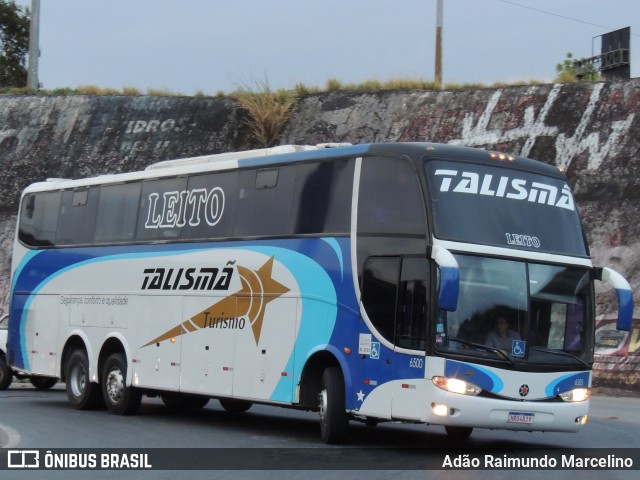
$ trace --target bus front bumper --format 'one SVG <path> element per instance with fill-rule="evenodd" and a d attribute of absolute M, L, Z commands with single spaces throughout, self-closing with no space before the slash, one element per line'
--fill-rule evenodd
<path fill-rule="evenodd" d="M 426 423 L 450 426 L 531 431 L 578 432 L 586 422 L 589 409 L 589 401 L 575 402 L 547 401 L 520 401 L 496 398 L 487 398 L 480 396 L 471 396 L 449 393 L 439 389 L 433 389 L 431 393 Z"/>

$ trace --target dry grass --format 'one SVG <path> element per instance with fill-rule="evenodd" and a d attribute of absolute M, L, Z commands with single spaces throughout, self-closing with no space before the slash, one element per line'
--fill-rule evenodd
<path fill-rule="evenodd" d="M 124 86 L 122 90 L 122 95 L 129 96 L 137 96 L 141 95 L 140 91 L 137 88 L 133 87 L 128 87 Z"/>
<path fill-rule="evenodd" d="M 377 91 L 402 90 L 435 90 L 437 88 L 434 82 L 419 79 L 401 78 L 393 79 L 385 81 L 374 79 L 358 83 L 351 83 L 345 84 L 334 78 L 327 80 L 325 91 L 360 91 L 364 92 Z"/>
<path fill-rule="evenodd" d="M 325 87 L 310 86 L 300 83 L 296 84 L 292 90 L 271 90 L 266 82 L 257 82 L 254 88 L 243 86 L 234 92 L 228 93 L 221 90 L 212 95 L 199 90 L 194 96 L 204 98 L 232 98 L 237 100 L 241 97 L 248 97 L 250 92 L 255 96 L 265 90 L 265 98 L 261 99 L 263 104 L 262 108 L 268 108 L 266 100 L 271 97 L 276 104 L 280 103 L 285 104 L 293 98 L 297 99 L 309 95 L 336 91 L 367 92 L 401 90 L 421 90 L 425 91 L 440 90 L 433 81 L 407 78 L 399 78 L 382 81 L 376 79 L 364 81 L 359 83 L 344 83 L 334 78 L 327 80 Z M 39 90 L 35 91 L 27 88 L 10 88 L 0 89 L 0 94 L 17 95 L 29 94 L 80 95 L 93 95 L 97 96 L 112 95 L 139 96 L 143 95 L 156 96 L 186 96 L 166 89 L 158 89 L 150 88 L 144 93 L 134 87 L 125 86 L 121 90 L 110 88 L 103 88 L 92 85 L 84 85 L 76 88 L 61 88 L 50 90 Z M 488 85 L 477 83 L 448 83 L 444 85 L 444 90 L 468 90 L 490 88 L 500 88 L 512 86 L 537 85 L 544 83 L 536 80 L 525 80 L 513 82 L 498 82 Z M 564 83 L 577 81 L 574 75 L 559 75 L 554 81 Z M 257 106 L 261 101 L 254 97 L 253 102 Z"/>
<path fill-rule="evenodd" d="M 231 95 L 237 103 L 238 107 L 246 112 L 246 118 L 243 125 L 247 128 L 253 146 L 260 147 L 270 147 L 276 144 L 287 121 L 290 117 L 297 102 L 297 95 L 294 91 L 282 90 L 272 91 L 266 81 L 255 82 L 255 88 L 244 85 Z"/>
<path fill-rule="evenodd" d="M 98 96 L 109 96 L 122 95 L 121 91 L 116 89 L 110 88 L 103 88 L 92 85 L 85 85 L 79 87 L 75 89 L 75 94 Z"/>

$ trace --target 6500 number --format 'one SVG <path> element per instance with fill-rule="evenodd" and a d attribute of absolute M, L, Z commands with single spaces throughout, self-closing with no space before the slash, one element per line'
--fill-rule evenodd
<path fill-rule="evenodd" d="M 424 358 L 416 357 L 411 357 L 409 361 L 409 367 L 412 368 L 422 369 L 424 366 Z"/>

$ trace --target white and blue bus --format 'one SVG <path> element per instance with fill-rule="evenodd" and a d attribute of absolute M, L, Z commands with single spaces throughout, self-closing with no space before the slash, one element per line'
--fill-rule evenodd
<path fill-rule="evenodd" d="M 618 329 L 629 330 L 633 313 L 632 291 L 625 279 L 609 268 L 594 268 L 567 180 L 557 168 L 534 160 L 455 146 L 419 142 L 327 147 L 290 146 L 161 162 L 143 171 L 78 180 L 53 179 L 31 185 L 23 193 L 13 254 L 8 361 L 15 373 L 62 379 L 72 406 L 83 410 L 104 405 L 115 414 L 134 414 L 143 395 L 158 396 L 169 406 L 201 406 L 214 397 L 229 411 L 245 412 L 254 402 L 319 412 L 322 440 L 335 444 L 346 440 L 349 421 L 397 421 L 443 425 L 451 436 L 467 437 L 474 428 L 577 432 L 587 420 L 594 350 L 594 279 L 613 285 L 619 300 Z"/>

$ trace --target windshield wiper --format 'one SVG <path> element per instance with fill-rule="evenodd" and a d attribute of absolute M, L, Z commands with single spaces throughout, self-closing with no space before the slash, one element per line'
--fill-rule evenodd
<path fill-rule="evenodd" d="M 503 359 L 508 361 L 512 365 L 514 365 L 514 361 L 503 351 L 486 345 L 470 342 L 462 340 L 455 338 L 448 338 L 449 341 L 457 342 L 461 344 L 487 351 L 495 354 Z"/>
<path fill-rule="evenodd" d="M 569 357 L 575 360 L 587 368 L 592 369 L 590 365 L 575 355 L 561 350 L 556 350 L 550 349 L 543 347 L 537 346 L 528 347 L 530 351 L 537 351 L 563 356 Z"/>

